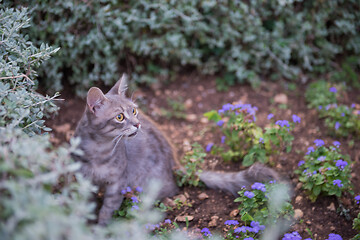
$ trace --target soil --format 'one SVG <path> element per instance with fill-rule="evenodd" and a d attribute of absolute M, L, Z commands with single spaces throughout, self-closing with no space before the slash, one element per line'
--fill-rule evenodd
<path fill-rule="evenodd" d="M 235 102 L 240 100 L 258 107 L 257 115 L 257 124 L 264 127 L 268 121 L 266 117 L 271 112 L 275 113 L 275 119 L 284 119 L 291 120 L 291 115 L 296 114 L 301 117 L 301 122 L 292 132 L 295 138 L 291 152 L 272 157 L 271 161 L 274 169 L 289 180 L 294 190 L 292 201 L 294 209 L 300 209 L 304 216 L 299 220 L 294 222 L 288 232 L 298 231 L 304 239 L 310 237 L 310 231 L 313 235 L 313 239 L 327 239 L 330 232 L 339 234 L 345 239 L 351 239 L 356 233 L 352 228 L 352 221 L 357 215 L 360 207 L 354 203 L 354 196 L 346 193 L 341 199 L 345 208 L 349 209 L 350 221 L 336 212 L 340 204 L 335 197 L 319 197 L 315 203 L 310 201 L 305 193 L 300 187 L 297 177 L 294 173 L 298 163 L 303 157 L 308 147 L 312 145 L 315 139 L 322 139 L 330 145 L 334 140 L 340 141 L 342 153 L 349 154 L 353 162 L 352 169 L 352 181 L 356 195 L 360 194 L 360 176 L 356 174 L 360 171 L 360 141 L 356 140 L 352 148 L 348 144 L 353 138 L 335 138 L 328 135 L 323 120 L 319 119 L 316 111 L 307 108 L 304 95 L 307 85 L 298 85 L 295 90 L 289 90 L 287 82 L 278 81 L 278 82 L 265 81 L 257 88 L 245 85 L 231 86 L 227 92 L 216 91 L 215 76 L 200 76 L 195 73 L 189 73 L 177 77 L 176 81 L 165 85 L 155 85 L 150 88 L 138 88 L 134 93 L 133 97 L 146 113 L 156 121 L 175 146 L 181 157 L 191 144 L 198 141 L 204 147 L 211 142 L 220 143 L 219 135 L 214 129 L 214 124 L 208 121 L 202 114 L 208 111 L 220 109 L 223 104 Z M 173 221 L 180 216 L 192 216 L 193 220 L 189 221 L 189 228 L 194 229 L 208 227 L 213 232 L 226 232 L 224 222 L 230 219 L 240 220 L 240 216 L 231 217 L 230 213 L 239 208 L 239 204 L 234 202 L 235 196 L 219 191 L 204 188 L 184 187 L 180 192 L 192 206 L 185 205 L 178 209 L 167 212 L 167 218 Z M 59 114 L 48 121 L 48 125 L 53 128 L 51 141 L 56 145 L 67 142 L 71 136 L 83 112 L 85 105 L 84 99 L 73 97 L 69 88 L 61 96 L 65 99 L 60 105 Z M 204 169 L 231 171 L 244 169 L 239 162 L 235 163 L 224 163 L 219 157 L 207 156 Z M 343 101 L 349 105 L 354 102 L 360 103 L 360 95 L 354 91 L 343 96 Z M 175 111 L 167 102 L 169 98 L 184 103 L 185 111 Z M 282 105 L 274 102 L 274 97 L 284 93 L 287 97 Z M 200 200 L 198 194 L 205 193 L 207 198 Z M 169 114 L 165 115 L 163 109 L 167 109 Z M 213 227 L 209 227 L 210 222 L 214 223 Z M 180 227 L 186 224 L 179 222 Z"/>

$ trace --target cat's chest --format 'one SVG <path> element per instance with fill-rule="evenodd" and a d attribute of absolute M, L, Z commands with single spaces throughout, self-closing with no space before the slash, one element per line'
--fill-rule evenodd
<path fill-rule="evenodd" d="M 112 161 L 107 163 L 101 164 L 87 163 L 83 164 L 81 168 L 81 172 L 87 177 L 91 179 L 97 184 L 111 183 L 114 182 L 119 181 L 119 179 L 125 176 L 126 166 L 127 168 L 126 164 L 120 164 L 116 161 Z"/>

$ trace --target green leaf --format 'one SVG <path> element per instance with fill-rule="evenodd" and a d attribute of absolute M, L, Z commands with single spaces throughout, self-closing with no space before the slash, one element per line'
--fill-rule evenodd
<path fill-rule="evenodd" d="M 214 110 L 204 113 L 204 116 L 208 118 L 208 120 L 210 120 L 216 122 L 220 121 L 221 120 L 221 116 L 219 115 L 217 111 Z"/>

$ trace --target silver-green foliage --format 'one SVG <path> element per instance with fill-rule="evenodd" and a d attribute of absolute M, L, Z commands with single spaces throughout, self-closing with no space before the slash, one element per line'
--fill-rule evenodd
<path fill-rule="evenodd" d="M 360 35 L 358 30 L 360 26 L 360 13 L 357 0 L 304 1 L 300 0 L 272 0 L 268 1 L 258 0 L 245 1 L 187 0 L 181 1 L 153 0 L 133 0 L 124 2 L 117 0 L 87 1 L 47 1 L 37 0 L 30 3 L 34 25 L 29 30 L 31 37 L 41 42 L 45 41 L 62 48 L 62 52 L 45 64 L 43 74 L 54 81 L 46 84 L 57 90 L 61 88 L 62 73 L 66 70 L 68 81 L 84 90 L 99 80 L 109 85 L 113 82 L 119 71 L 126 70 L 133 73 L 133 78 L 140 82 L 154 81 L 154 76 L 162 75 L 162 78 L 170 78 L 169 70 L 179 70 L 181 66 L 188 65 L 194 66 L 203 73 L 228 73 L 235 77 L 229 78 L 241 82 L 245 81 L 254 82 L 259 81 L 259 76 L 274 72 L 291 78 L 302 70 L 313 70 L 329 66 L 338 54 L 360 54 Z"/>
<path fill-rule="evenodd" d="M 56 93 L 54 97 L 43 96 L 35 92 L 36 84 L 34 78 L 36 75 L 35 68 L 39 67 L 42 62 L 50 57 L 50 55 L 58 51 L 58 48 L 52 48 L 45 44 L 41 44 L 40 48 L 35 47 L 21 31 L 29 26 L 30 19 L 26 10 L 24 8 L 20 10 L 8 9 L 0 9 L 0 32 L 1 36 L 0 43 L 0 127 L 9 126 L 15 127 L 16 126 L 23 128 L 27 132 L 32 134 L 40 132 L 41 129 L 48 130 L 44 125 L 43 117 L 50 113 L 55 112 L 57 107 L 50 101 L 58 95 Z"/>

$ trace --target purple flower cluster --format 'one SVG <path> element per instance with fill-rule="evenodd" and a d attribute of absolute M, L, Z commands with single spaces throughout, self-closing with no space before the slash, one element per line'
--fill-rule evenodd
<path fill-rule="evenodd" d="M 254 193 L 249 191 L 245 191 L 244 193 L 244 197 L 245 196 L 249 198 L 252 198 L 256 195 Z"/>
<path fill-rule="evenodd" d="M 235 233 L 244 233 L 248 232 L 257 233 L 260 231 L 262 231 L 266 228 L 265 227 L 264 225 L 260 225 L 260 223 L 255 221 L 252 221 L 250 225 L 250 227 L 246 226 L 242 226 L 235 229 L 234 232 Z"/>
<path fill-rule="evenodd" d="M 266 192 L 266 188 L 264 184 L 257 182 L 256 182 L 250 187 L 255 190 L 259 190 L 263 192 Z"/>
<path fill-rule="evenodd" d="M 275 122 L 275 124 L 281 126 L 279 127 L 284 127 L 285 126 L 290 127 L 290 125 L 288 121 L 286 120 L 279 120 Z"/>
<path fill-rule="evenodd" d="M 333 185 L 337 185 L 339 188 L 343 187 L 342 181 L 338 179 L 334 179 L 336 180 L 333 180 Z"/>
<path fill-rule="evenodd" d="M 202 232 L 204 236 L 208 237 L 212 236 L 212 235 L 209 229 L 208 228 L 204 228 L 201 230 L 201 234 Z"/>
<path fill-rule="evenodd" d="M 338 130 L 340 128 L 341 124 L 337 121 L 335 124 L 335 130 Z"/>
<path fill-rule="evenodd" d="M 283 236 L 282 240 L 301 240 L 302 238 L 298 232 L 294 231 L 295 232 L 289 233 L 284 234 L 284 238 Z"/>
<path fill-rule="evenodd" d="M 333 144 L 336 148 L 339 148 L 340 144 L 341 145 L 339 141 L 334 141 Z"/>
<path fill-rule="evenodd" d="M 139 203 L 139 201 L 137 197 L 136 196 L 132 196 L 131 199 L 133 203 Z"/>
<path fill-rule="evenodd" d="M 269 115 L 268 113 L 267 119 L 269 120 L 274 117 L 274 114 L 270 113 Z"/>
<path fill-rule="evenodd" d="M 314 140 L 315 145 L 318 147 L 320 147 L 324 145 L 324 141 L 320 139 L 315 139 L 317 140 Z"/>
<path fill-rule="evenodd" d="M 215 143 L 209 143 L 206 147 L 206 152 L 210 152 L 214 144 Z"/>
<path fill-rule="evenodd" d="M 255 115 L 258 108 L 254 106 L 254 107 L 250 104 L 243 104 L 241 103 L 237 104 L 233 104 L 227 103 L 222 106 L 222 109 L 218 110 L 218 113 L 221 114 L 222 114 L 228 111 L 235 111 L 239 109 L 240 110 L 246 110 L 246 112 L 252 116 L 253 116 L 253 121 L 256 121 L 256 119 Z"/>
<path fill-rule="evenodd" d="M 230 225 L 228 226 L 233 225 L 234 225 L 234 226 L 239 224 L 240 223 L 236 220 L 228 220 L 223 223 L 226 225 Z"/>
<path fill-rule="evenodd" d="M 294 114 L 293 113 L 292 118 L 293 122 L 296 123 L 300 123 L 301 122 L 301 118 L 298 116 Z"/>
<path fill-rule="evenodd" d="M 123 195 L 127 193 L 132 191 L 133 190 L 129 187 L 126 188 L 121 191 L 121 195 L 122 193 Z"/>
<path fill-rule="evenodd" d="M 216 126 L 221 126 L 225 123 L 224 122 L 223 120 L 219 120 L 216 124 L 218 125 Z"/>
<path fill-rule="evenodd" d="M 328 90 L 331 92 L 336 93 L 337 91 L 338 90 L 334 87 L 332 87 Z"/>
<path fill-rule="evenodd" d="M 306 150 L 308 150 L 306 154 L 307 155 L 311 154 L 310 153 L 315 151 L 314 147 L 310 146 L 312 147 L 308 147 L 308 149 Z"/>
<path fill-rule="evenodd" d="M 221 143 L 225 143 L 226 136 L 222 136 L 221 139 Z"/>
<path fill-rule="evenodd" d="M 340 235 L 332 233 L 330 233 L 328 239 L 325 240 L 342 240 L 342 237 Z"/>
<path fill-rule="evenodd" d="M 357 204 L 359 204 L 360 202 L 360 195 L 358 195 L 355 197 L 356 203 Z"/>
<path fill-rule="evenodd" d="M 316 159 L 321 162 L 326 160 L 326 156 L 321 156 Z"/>
<path fill-rule="evenodd" d="M 259 138 L 259 143 L 264 143 L 264 139 L 263 138 Z"/>
<path fill-rule="evenodd" d="M 349 164 L 347 162 L 342 160 L 343 159 L 340 159 L 336 161 L 336 166 L 341 170 L 342 170 Z"/>

